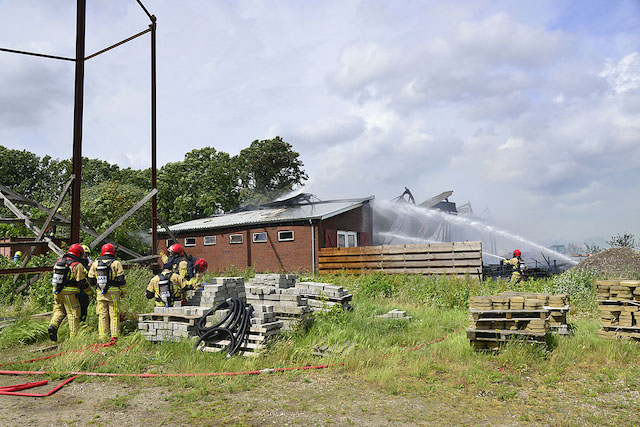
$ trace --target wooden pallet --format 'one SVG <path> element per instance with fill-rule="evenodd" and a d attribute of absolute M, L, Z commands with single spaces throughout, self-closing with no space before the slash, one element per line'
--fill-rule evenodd
<path fill-rule="evenodd" d="M 502 310 L 484 310 L 470 309 L 471 316 L 473 317 L 474 321 L 509 321 L 516 320 L 520 321 L 541 320 L 545 320 L 549 315 L 549 310 L 545 309 L 525 310 L 512 310 L 508 309 Z"/>
<path fill-rule="evenodd" d="M 467 338 L 473 341 L 494 341 L 505 342 L 515 338 L 516 339 L 522 339 L 527 341 L 546 342 L 546 332 L 535 332 L 523 330 L 500 330 L 496 329 L 492 330 L 482 330 L 469 328 L 467 331 Z"/>
<path fill-rule="evenodd" d="M 190 326 L 194 326 L 195 324 L 202 316 L 194 315 L 183 315 L 176 313 L 145 313 L 143 314 L 139 314 L 139 322 L 172 322 L 185 323 Z"/>
<path fill-rule="evenodd" d="M 640 327 L 631 327 L 609 326 L 603 326 L 601 330 L 598 331 L 598 335 L 605 338 L 620 338 L 627 339 L 640 340 Z"/>

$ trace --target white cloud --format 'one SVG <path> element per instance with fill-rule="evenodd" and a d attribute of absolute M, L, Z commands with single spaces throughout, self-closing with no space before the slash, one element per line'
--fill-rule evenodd
<path fill-rule="evenodd" d="M 600 75 L 602 77 L 606 79 L 614 91 L 619 94 L 624 93 L 631 90 L 640 88 L 640 56 L 637 51 L 623 57 L 617 64 L 608 63 Z"/>
<path fill-rule="evenodd" d="M 234 155 L 254 140 L 280 135 L 300 152 L 310 179 L 307 188 L 324 198 L 376 195 L 380 200 L 398 196 L 407 185 L 419 200 L 453 188 L 455 202 L 470 201 L 478 212 L 490 204 L 495 222 L 522 235 L 578 235 L 581 227 L 607 236 L 636 224 L 640 191 L 640 56 L 637 51 L 638 24 L 628 18 L 638 9 L 625 3 L 610 4 L 606 9 L 583 7 L 577 15 L 573 6 L 551 1 L 535 3 L 471 0 L 460 3 L 441 2 L 333 1 L 302 4 L 288 0 L 267 3 L 250 1 L 230 3 L 198 1 L 180 3 L 156 0 L 146 5 L 158 18 L 158 153 L 160 164 L 181 159 L 188 150 L 209 145 Z M 85 86 L 85 155 L 141 168 L 149 165 L 149 39 L 147 35 L 87 62 Z M 59 157 L 70 157 L 73 102 L 73 65 L 0 53 L 0 137 L 4 145 Z M 27 0 L 19 2 L 0 2 L 1 46 L 73 56 L 75 6 Z M 146 28 L 149 22 L 136 3 L 104 2 L 89 3 L 87 49 L 90 53 Z M 624 203 L 624 214 L 606 207 Z M 29 22 L 30 32 L 23 32 L 24 22 Z"/>

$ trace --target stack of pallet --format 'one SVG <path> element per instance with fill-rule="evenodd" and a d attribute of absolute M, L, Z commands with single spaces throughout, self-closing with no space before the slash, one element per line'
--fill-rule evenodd
<path fill-rule="evenodd" d="M 206 306 L 211 308 L 220 304 L 229 298 L 238 298 L 243 302 L 246 297 L 244 285 L 244 278 L 240 277 L 217 277 L 208 282 L 204 282 L 201 288 L 187 292 L 187 305 L 192 306 Z"/>
<path fill-rule="evenodd" d="M 324 311 L 330 310 L 336 306 L 340 306 L 343 311 L 347 311 L 351 309 L 350 303 L 352 299 L 353 295 L 348 292 L 344 287 L 326 283 L 310 282 L 297 282 L 295 285 L 296 289 L 299 289 L 302 295 L 307 298 L 309 306 L 313 312 Z"/>
<path fill-rule="evenodd" d="M 149 341 L 178 341 L 184 338 L 192 337 L 196 335 L 195 328 L 195 324 L 204 314 L 207 309 L 206 307 L 155 307 L 154 313 L 139 314 L 138 328 L 145 339 Z"/>
<path fill-rule="evenodd" d="M 496 296 L 486 296 L 470 297 L 470 316 L 471 324 L 467 331 L 467 335 L 473 348 L 479 350 L 494 350 L 499 348 L 500 344 L 514 338 L 535 343 L 546 343 L 546 335 L 549 330 L 549 323 L 547 319 L 549 315 L 549 309 L 543 308 L 542 303 L 539 299 L 520 296 L 500 295 Z"/>
<path fill-rule="evenodd" d="M 597 296 L 602 328 L 599 332 L 600 336 L 608 338 L 628 338 L 640 340 L 640 281 L 619 279 L 621 280 L 604 280 L 596 282 L 596 292 Z"/>
<path fill-rule="evenodd" d="M 283 321 L 283 330 L 291 330 L 301 326 L 306 326 L 309 321 L 311 311 L 308 304 L 308 299 L 303 296 L 300 289 L 294 288 L 298 276 L 290 274 L 257 274 L 255 278 L 249 280 L 245 285 L 246 295 L 246 302 L 256 307 L 262 305 L 271 305 L 275 316 L 278 320 Z"/>

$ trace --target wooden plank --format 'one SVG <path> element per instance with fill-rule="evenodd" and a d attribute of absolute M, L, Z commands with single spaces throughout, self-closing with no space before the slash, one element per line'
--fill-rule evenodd
<path fill-rule="evenodd" d="M 446 252 L 481 251 L 481 242 L 451 242 L 449 243 L 419 244 L 411 245 L 397 245 L 375 246 L 368 246 L 348 248 L 321 248 L 319 251 L 320 256 L 329 256 L 336 255 L 340 256 L 352 254 L 388 254 L 411 253 L 440 252 Z"/>
<path fill-rule="evenodd" d="M 476 276 L 475 275 L 481 274 L 482 270 L 477 268 L 467 269 L 445 268 L 436 268 L 422 269 L 409 268 L 405 269 L 340 269 L 338 270 L 334 269 L 320 270 L 321 273 L 337 273 L 358 274 L 370 272 L 378 272 L 392 274 L 444 274 L 465 275 L 467 274 Z"/>
<path fill-rule="evenodd" d="M 127 219 L 132 215 L 157 193 L 157 189 L 154 189 L 150 192 L 142 199 L 135 205 L 99 236 L 95 240 L 90 243 L 89 247 L 92 249 L 96 247 L 107 236 L 114 230 L 118 227 Z"/>
<path fill-rule="evenodd" d="M 34 267 L 18 268 L 4 269 L 0 269 L 0 275 L 15 274 L 25 274 L 34 273 L 49 272 L 53 271 L 53 267 L 49 266 L 45 267 Z"/>
<path fill-rule="evenodd" d="M 364 262 L 389 261 L 405 260 L 410 261 L 448 259 L 476 259 L 481 256 L 476 252 L 457 252 L 455 253 L 431 253 L 409 254 L 399 254 L 395 255 L 391 254 L 367 255 L 353 256 L 319 256 L 319 262 L 350 262 L 355 259 L 359 259 Z"/>
<path fill-rule="evenodd" d="M 44 241 L 23 241 L 21 242 L 0 242 L 0 247 L 5 247 L 22 246 L 20 245 L 29 246 L 35 246 L 48 245 L 48 242 Z"/>
<path fill-rule="evenodd" d="M 375 262 L 361 262 L 337 263 L 322 263 L 320 268 L 339 269 L 347 269 L 392 268 L 419 268 L 442 267 L 482 267 L 482 261 L 479 259 L 475 260 L 449 260 L 427 261 L 407 261 Z"/>

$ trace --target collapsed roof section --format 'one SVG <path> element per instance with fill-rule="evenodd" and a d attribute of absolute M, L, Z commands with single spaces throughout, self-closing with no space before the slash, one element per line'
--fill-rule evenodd
<path fill-rule="evenodd" d="M 373 200 L 375 196 L 353 199 L 343 199 L 322 201 L 310 193 L 302 193 L 290 198 L 271 202 L 256 206 L 245 207 L 233 212 L 206 218 L 197 219 L 169 226 L 170 230 L 177 233 L 198 230 L 205 230 L 262 224 L 270 224 L 314 220 L 324 220 L 343 213 L 360 207 Z M 165 228 L 159 228 L 158 232 L 166 232 Z"/>

